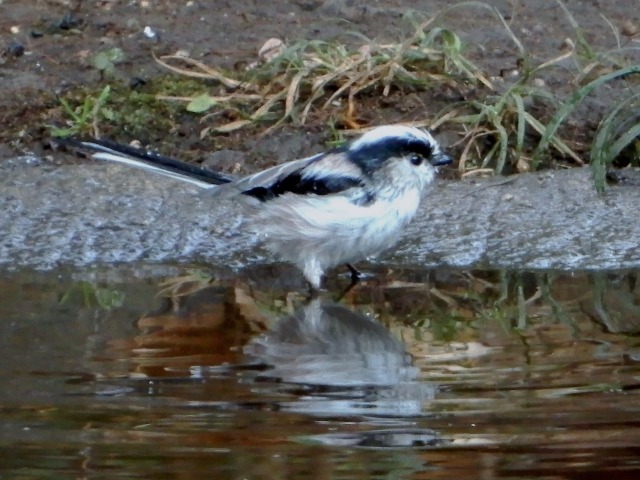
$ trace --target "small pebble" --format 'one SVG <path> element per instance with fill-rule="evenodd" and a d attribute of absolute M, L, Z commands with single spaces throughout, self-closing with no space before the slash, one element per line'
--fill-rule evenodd
<path fill-rule="evenodd" d="M 621 31 L 623 35 L 631 37 L 636 35 L 639 33 L 640 29 L 637 24 L 636 24 L 629 20 L 627 20 L 622 24 Z"/>
<path fill-rule="evenodd" d="M 30 36 L 33 38 L 40 38 L 44 36 L 43 32 L 42 32 L 38 30 L 33 30 L 30 32 Z"/>
<path fill-rule="evenodd" d="M 79 25 L 79 21 L 73 13 L 66 13 L 63 17 L 57 26 L 63 30 L 69 30 L 74 28 Z"/>
<path fill-rule="evenodd" d="M 521 157 L 517 160 L 516 165 L 516 170 L 520 173 L 525 173 L 530 171 L 530 167 L 529 162 L 528 162 L 523 158 Z"/>
<path fill-rule="evenodd" d="M 544 79 L 537 77 L 533 79 L 533 85 L 538 88 L 544 88 L 546 85 L 546 83 Z"/>
<path fill-rule="evenodd" d="M 152 39 L 156 39 L 157 37 L 157 33 L 149 26 L 145 26 L 143 32 L 143 33 L 147 38 Z"/>
<path fill-rule="evenodd" d="M 7 51 L 10 55 L 17 58 L 17 57 L 21 57 L 25 53 L 25 49 L 23 45 L 17 42 L 13 42 L 8 46 Z"/>
<path fill-rule="evenodd" d="M 129 83 L 129 87 L 132 89 L 136 89 L 146 85 L 147 82 L 143 79 L 139 77 L 135 76 L 130 78 Z"/>
<path fill-rule="evenodd" d="M 520 74 L 520 70 L 517 68 L 512 68 L 510 69 L 501 69 L 500 72 L 500 76 L 503 78 L 517 78 Z"/>
<path fill-rule="evenodd" d="M 266 63 L 270 61 L 281 53 L 285 48 L 285 44 L 281 39 L 277 38 L 270 38 L 262 45 L 258 52 L 258 56 L 261 61 Z"/>

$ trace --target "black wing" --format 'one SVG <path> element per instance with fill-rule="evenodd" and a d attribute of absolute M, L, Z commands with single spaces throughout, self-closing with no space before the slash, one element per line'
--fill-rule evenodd
<path fill-rule="evenodd" d="M 290 174 L 268 186 L 258 186 L 242 192 L 244 194 L 255 198 L 263 202 L 276 198 L 287 193 L 302 195 L 312 194 L 321 195 L 335 194 L 356 186 L 362 185 L 361 179 L 352 177 L 342 176 L 313 177 L 304 175 L 304 170 L 300 170 Z"/>

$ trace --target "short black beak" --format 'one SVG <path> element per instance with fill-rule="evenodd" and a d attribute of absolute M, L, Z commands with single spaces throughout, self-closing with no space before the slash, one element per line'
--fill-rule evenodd
<path fill-rule="evenodd" d="M 451 157 L 450 157 L 445 154 L 441 153 L 431 157 L 430 161 L 431 165 L 436 166 L 440 166 L 449 164 L 453 163 Z"/>

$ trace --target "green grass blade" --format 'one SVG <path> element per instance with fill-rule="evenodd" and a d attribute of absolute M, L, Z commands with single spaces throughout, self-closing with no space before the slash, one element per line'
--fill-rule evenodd
<path fill-rule="evenodd" d="M 589 61 L 594 60 L 597 56 L 585 38 L 582 29 L 569 10 L 561 0 L 557 0 L 557 2 L 565 14 L 566 17 L 574 31 L 578 45 L 583 49 L 583 54 Z"/>
<path fill-rule="evenodd" d="M 544 150 L 548 148 L 561 124 L 572 111 L 596 88 L 611 80 L 629 75 L 629 74 L 640 73 L 640 65 L 636 65 L 620 69 L 598 78 L 589 83 L 570 96 L 569 98 L 561 107 L 551 119 L 540 141 L 533 154 L 534 163 L 538 162 Z"/>
<path fill-rule="evenodd" d="M 638 138 L 640 138 L 640 123 L 635 125 L 619 138 L 611 147 L 609 153 L 611 160 L 615 159 L 621 152 L 622 150 Z"/>

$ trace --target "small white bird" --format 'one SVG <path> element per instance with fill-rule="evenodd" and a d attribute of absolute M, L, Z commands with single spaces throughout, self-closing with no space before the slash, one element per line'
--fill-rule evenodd
<path fill-rule="evenodd" d="M 401 231 L 412 219 L 428 186 L 434 181 L 438 166 L 451 163 L 451 159 L 443 153 L 437 141 L 427 132 L 413 127 L 389 125 L 375 128 L 348 144 L 307 158 L 296 160 L 241 178 L 235 178 L 203 169 L 144 150 L 103 141 L 71 142 L 96 151 L 94 158 L 127 164 L 172 177 L 204 188 L 214 197 L 236 198 L 246 206 L 249 227 L 263 238 L 268 248 L 282 259 L 297 266 L 314 289 L 319 289 L 324 271 L 345 262 L 356 279 L 358 272 L 350 264 L 379 253 L 395 244 Z"/>

